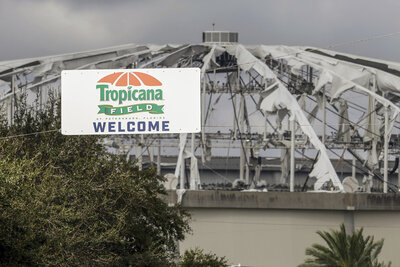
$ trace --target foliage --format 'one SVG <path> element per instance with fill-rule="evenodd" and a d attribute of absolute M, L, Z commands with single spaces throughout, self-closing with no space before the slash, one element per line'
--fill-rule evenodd
<path fill-rule="evenodd" d="M 363 228 L 357 230 L 352 234 L 347 234 L 345 228 L 344 223 L 340 227 L 340 231 L 336 230 L 331 230 L 330 232 L 318 231 L 317 234 L 327 243 L 328 247 L 314 243 L 311 248 L 306 248 L 306 255 L 311 256 L 311 258 L 307 259 L 304 264 L 300 265 L 302 267 L 318 267 L 327 266 L 350 267 L 381 267 L 390 266 L 392 263 L 387 264 L 378 261 L 378 256 L 382 249 L 384 243 L 384 239 L 374 242 L 374 236 L 368 236 L 364 238 L 363 233 Z"/>
<path fill-rule="evenodd" d="M 195 249 L 190 249 L 185 251 L 184 255 L 181 257 L 181 261 L 180 266 L 183 267 L 194 267 L 192 266 L 201 267 L 220 267 L 227 266 L 227 260 L 223 257 L 219 257 L 215 254 L 211 253 L 206 253 L 201 249 L 196 247 Z"/>
<path fill-rule="evenodd" d="M 100 142 L 101 138 L 92 136 L 63 136 L 58 131 L 48 132 L 53 129 L 60 129 L 60 106 L 53 100 L 45 111 L 33 112 L 22 101 L 17 112 L 14 125 L 10 127 L 4 122 L 0 125 L 0 192 L 0 266 L 165 266 L 172 265 L 176 259 L 177 248 L 176 241 L 184 239 L 184 234 L 190 230 L 188 224 L 189 214 L 179 206 L 170 207 L 159 197 L 166 194 L 161 184 L 162 178 L 157 176 L 153 170 L 138 171 L 134 164 L 106 152 Z"/>

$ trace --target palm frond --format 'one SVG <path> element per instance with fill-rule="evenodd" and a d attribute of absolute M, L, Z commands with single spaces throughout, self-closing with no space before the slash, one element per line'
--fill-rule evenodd
<path fill-rule="evenodd" d="M 306 255 L 311 257 L 306 259 L 304 263 L 299 266 L 302 267 L 331 267 L 351 267 L 355 266 L 376 267 L 390 267 L 391 263 L 386 264 L 378 261 L 378 255 L 381 253 L 384 241 L 383 239 L 376 242 L 374 242 L 374 236 L 368 236 L 364 237 L 363 228 L 357 230 L 351 234 L 347 234 L 345 228 L 344 224 L 342 224 L 339 230 L 321 231 L 317 231 L 317 234 L 325 241 L 326 245 L 314 244 L 309 248 L 306 249 Z"/>

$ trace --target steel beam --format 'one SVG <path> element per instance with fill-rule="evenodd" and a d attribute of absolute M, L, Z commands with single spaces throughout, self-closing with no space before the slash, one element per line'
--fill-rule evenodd
<path fill-rule="evenodd" d="M 384 129 L 385 127 L 384 136 L 384 177 L 383 192 L 386 193 L 388 192 L 388 152 L 389 134 L 388 130 L 389 118 L 389 107 L 385 106 L 384 110 L 385 112 L 384 116 L 385 122 Z"/>
<path fill-rule="evenodd" d="M 290 119 L 291 131 L 291 137 L 290 156 L 290 192 L 294 192 L 294 181 L 295 163 L 295 123 L 294 118 L 292 118 Z"/>

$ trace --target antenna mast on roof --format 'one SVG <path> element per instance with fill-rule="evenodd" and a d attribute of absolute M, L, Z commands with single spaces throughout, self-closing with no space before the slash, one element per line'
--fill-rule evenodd
<path fill-rule="evenodd" d="M 215 30 L 215 22 L 212 23 L 213 31 Z"/>

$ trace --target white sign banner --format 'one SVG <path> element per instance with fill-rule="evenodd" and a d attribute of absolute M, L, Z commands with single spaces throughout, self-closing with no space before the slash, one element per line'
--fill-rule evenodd
<path fill-rule="evenodd" d="M 61 72 L 61 130 L 63 134 L 68 135 L 126 134 L 193 133 L 199 132 L 201 127 L 200 94 L 200 68 L 160 68 L 155 69 L 87 70 L 67 70 Z"/>

